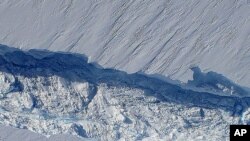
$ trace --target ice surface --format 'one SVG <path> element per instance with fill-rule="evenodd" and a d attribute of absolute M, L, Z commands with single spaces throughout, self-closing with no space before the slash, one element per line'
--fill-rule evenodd
<path fill-rule="evenodd" d="M 246 0 L 211 0 L 207 1 L 193 0 L 72 0 L 0 0 L 0 43 L 8 46 L 0 46 L 0 124 L 0 139 L 11 141 L 16 140 L 112 140 L 150 140 L 162 141 L 171 140 L 228 140 L 228 129 L 230 124 L 250 124 L 250 104 L 249 89 L 245 88 L 250 86 L 250 6 Z M 10 126 L 23 129 L 14 129 L 4 125 Z"/>
<path fill-rule="evenodd" d="M 0 125 L 0 140 L 3 141 L 81 141 L 79 140 L 88 141 L 93 141 L 95 140 L 82 139 L 72 135 L 67 134 L 61 135 L 54 135 L 49 138 L 46 137 L 40 134 L 36 133 L 23 129 L 19 129 L 7 126 Z"/>
<path fill-rule="evenodd" d="M 91 62 L 96 62 L 102 66 L 107 68 L 114 68 L 132 73 L 142 71 L 148 74 L 160 74 L 176 80 L 186 81 L 192 78 L 192 73 L 189 69 L 191 65 L 196 65 L 200 67 L 202 71 L 214 71 L 225 76 L 234 82 L 246 86 L 250 87 L 250 25 L 250 6 L 246 0 L 211 0 L 207 1 L 195 0 L 52 0 L 0 0 L 0 43 L 24 49 L 47 49 L 53 51 L 67 51 L 84 54 L 89 58 Z"/>
<path fill-rule="evenodd" d="M 178 85 L 142 74 L 138 73 L 130 74 L 118 70 L 101 68 L 89 63 L 86 57 L 79 54 L 71 54 L 60 52 L 54 52 L 35 50 L 26 52 L 1 45 L 0 52 L 2 52 L 0 66 L 0 78 L 5 78 L 6 82 L 0 81 L 7 87 L 0 87 L 6 92 L 0 99 L 0 120 L 1 124 L 19 128 L 26 129 L 48 136 L 63 134 L 69 134 L 78 136 L 83 140 L 160 140 L 228 140 L 228 129 L 230 124 L 250 124 L 249 110 L 250 104 L 250 97 L 242 97 L 244 88 L 231 82 L 230 80 L 214 72 L 203 73 L 197 68 L 193 68 L 194 72 L 194 80 L 183 86 Z M 216 85 L 220 84 L 226 87 L 231 86 L 235 87 L 234 94 L 229 91 L 225 91 Z M 190 85 L 204 88 L 208 86 L 213 90 L 200 91 L 195 89 L 191 89 Z M 214 91 L 224 92 L 224 95 L 216 94 Z M 214 77 L 206 77 L 211 74 Z"/>

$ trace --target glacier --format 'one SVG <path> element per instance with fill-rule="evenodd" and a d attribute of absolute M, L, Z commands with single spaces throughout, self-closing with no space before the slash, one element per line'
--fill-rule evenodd
<path fill-rule="evenodd" d="M 59 51 L 85 54 L 91 62 L 96 62 L 106 68 L 113 68 L 132 73 L 139 71 L 149 74 L 160 74 L 182 82 L 186 82 L 192 78 L 192 72 L 189 68 L 194 65 L 199 66 L 201 70 L 206 72 L 213 71 L 222 74 L 234 82 L 243 86 L 250 87 L 250 57 L 250 4 L 245 0 L 209 0 L 205 1 L 197 0 L 186 1 L 180 0 L 52 0 L 0 0 L 0 43 L 25 50 L 34 49 L 46 49 L 52 51 Z"/>
<path fill-rule="evenodd" d="M 140 73 L 129 74 L 125 72 L 109 68 L 103 68 L 97 64 L 89 63 L 88 58 L 81 54 L 75 54 L 64 52 L 53 52 L 46 50 L 34 50 L 25 51 L 3 45 L 0 45 L 0 95 L 0 123 L 7 126 L 25 129 L 48 136 L 63 134 L 69 134 L 78 136 L 80 140 L 180 140 L 229 140 L 229 131 L 228 129 L 230 124 L 250 124 L 250 98 L 248 89 L 234 83 L 225 77 L 215 72 L 202 73 L 198 67 L 190 68 L 194 70 L 193 79 L 186 84 L 179 85 Z M 233 91 L 226 91 L 220 88 L 226 88 Z"/>
<path fill-rule="evenodd" d="M 0 140 L 12 141 L 17 140 L 47 140 L 121 141 L 126 140 L 160 141 L 173 140 L 181 141 L 186 140 L 194 141 L 213 140 L 229 140 L 229 124 L 250 124 L 250 25 L 250 5 L 249 0 L 209 0 L 205 1 L 197 0 L 58 0 L 0 0 Z"/>

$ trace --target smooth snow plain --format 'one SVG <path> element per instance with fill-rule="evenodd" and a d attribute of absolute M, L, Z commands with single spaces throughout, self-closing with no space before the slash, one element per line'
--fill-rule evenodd
<path fill-rule="evenodd" d="M 246 89 L 232 82 L 225 77 L 214 72 L 202 73 L 198 67 L 193 67 L 194 74 L 193 80 L 184 85 L 178 85 L 139 73 L 128 74 L 122 71 L 111 69 L 105 69 L 95 64 L 88 63 L 87 57 L 80 54 L 74 54 L 36 50 L 24 51 L 2 45 L 0 47 L 0 83 L 5 85 L 0 86 L 1 91 L 0 96 L 0 123 L 6 125 L 18 128 L 26 129 L 49 137 L 53 135 L 66 134 L 70 134 L 79 137 L 79 140 L 121 140 L 157 140 L 225 140 L 229 140 L 229 124 L 250 124 L 250 98 Z M 205 88 L 203 92 L 198 88 Z M 192 89 L 193 86 L 198 89 Z"/>

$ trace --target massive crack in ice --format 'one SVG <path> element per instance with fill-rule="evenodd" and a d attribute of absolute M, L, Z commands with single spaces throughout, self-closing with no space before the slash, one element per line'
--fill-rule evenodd
<path fill-rule="evenodd" d="M 85 54 L 93 61 L 105 67 L 110 67 L 132 73 L 139 71 L 149 74 L 157 73 L 179 81 L 186 82 L 193 77 L 189 68 L 192 65 L 198 65 L 202 71 L 215 71 L 221 73 L 239 84 L 250 87 L 250 57 L 250 9 L 247 0 L 142 0 L 34 0 L 0 0 L 0 17 L 1 21 L 0 30 L 0 43 L 24 49 L 47 49 L 51 51 L 61 51 Z"/>
<path fill-rule="evenodd" d="M 214 140 L 227 140 L 229 124 L 248 124 L 250 120 L 249 114 L 250 98 L 241 96 L 248 92 L 235 89 L 234 93 L 227 95 L 217 95 L 213 92 L 203 92 L 190 89 L 137 73 L 133 74 L 128 74 L 121 71 L 110 69 L 103 69 L 88 63 L 86 58 L 78 54 L 54 53 L 50 52 L 33 50 L 26 52 L 19 50 L 13 50 L 5 46 L 0 46 L 0 90 L 1 94 L 0 103 L 0 123 L 26 129 L 49 136 L 53 134 L 68 133 L 79 136 L 85 139 L 90 138 L 101 140 L 120 140 L 124 139 L 133 140 L 181 140 L 185 138 L 187 140 L 210 140 L 212 136 Z M 207 81 L 202 81 L 202 86 L 218 86 L 216 85 L 211 85 L 210 82 L 222 82 L 221 81 L 210 81 L 206 84 Z M 227 93 L 218 87 L 212 87 L 219 90 Z M 196 80 L 192 83 L 198 84 Z M 202 80 L 206 79 L 199 77 Z"/>

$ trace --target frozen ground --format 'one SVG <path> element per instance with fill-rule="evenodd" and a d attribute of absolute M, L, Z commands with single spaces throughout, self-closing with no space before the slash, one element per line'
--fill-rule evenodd
<path fill-rule="evenodd" d="M 53 51 L 67 51 L 84 54 L 89 58 L 91 62 L 97 62 L 104 67 L 114 68 L 131 73 L 141 71 L 150 74 L 161 74 L 176 80 L 180 80 L 184 82 L 192 78 L 192 72 L 189 68 L 193 65 L 199 66 L 201 70 L 206 72 L 213 71 L 222 74 L 237 83 L 246 86 L 250 87 L 250 4 L 245 0 L 139 0 L 36 0 L 0 0 L 0 43 L 3 44 L 24 49 L 47 49 Z"/>
<path fill-rule="evenodd" d="M 0 48 L 1 55 L 0 56 L 0 123 L 4 125 L 25 129 L 48 136 L 62 134 L 69 134 L 78 136 L 81 140 L 121 140 L 163 140 L 161 141 L 171 140 L 229 140 L 229 124 L 250 124 L 250 97 L 246 89 L 232 82 L 225 77 L 214 72 L 202 73 L 197 66 L 192 68 L 194 72 L 193 80 L 186 84 L 180 85 L 174 84 L 138 73 L 128 74 L 124 72 L 112 69 L 104 69 L 96 64 L 89 64 L 86 57 L 79 54 L 69 54 L 61 52 L 56 52 L 33 50 L 26 52 L 5 46 L 1 45 Z M 33 133 L 35 137 L 39 135 Z"/>

